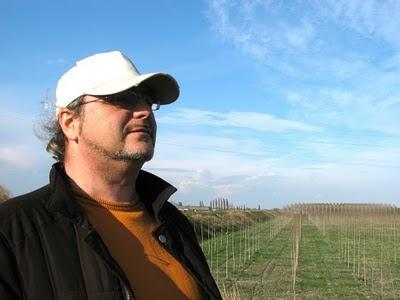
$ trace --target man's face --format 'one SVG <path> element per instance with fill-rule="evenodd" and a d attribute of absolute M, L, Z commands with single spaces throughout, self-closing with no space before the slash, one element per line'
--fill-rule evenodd
<path fill-rule="evenodd" d="M 120 161 L 149 161 L 153 156 L 156 137 L 156 124 L 153 113 L 150 106 L 146 102 L 142 101 L 138 102 L 135 106 L 127 108 L 113 105 L 94 96 L 85 96 L 83 103 L 90 102 L 84 105 L 81 114 L 80 126 L 78 143 L 80 143 L 80 147 L 84 147 L 90 155 L 99 155 L 108 159 Z"/>

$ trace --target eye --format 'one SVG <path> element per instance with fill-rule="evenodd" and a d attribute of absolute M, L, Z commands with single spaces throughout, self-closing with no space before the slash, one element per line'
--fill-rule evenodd
<path fill-rule="evenodd" d="M 114 104 L 120 106 L 130 106 L 134 104 L 137 100 L 137 95 L 125 93 L 117 96 L 115 98 Z"/>
<path fill-rule="evenodd" d="M 139 103 L 144 103 L 150 107 L 152 111 L 157 111 L 160 107 L 160 102 L 153 98 L 153 97 L 143 94 L 138 94 L 134 92 L 130 91 L 118 94 L 111 95 L 104 97 L 104 100 L 111 104 L 112 105 L 117 106 L 123 108 L 132 109 L 136 107 Z"/>
<path fill-rule="evenodd" d="M 122 93 L 124 94 L 119 94 L 111 95 L 106 98 L 106 101 L 113 105 L 121 107 L 133 107 L 137 102 L 137 96 L 136 94 L 126 93 Z"/>

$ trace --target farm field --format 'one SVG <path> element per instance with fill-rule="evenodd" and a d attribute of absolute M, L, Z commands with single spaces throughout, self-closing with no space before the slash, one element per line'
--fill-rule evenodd
<path fill-rule="evenodd" d="M 201 212 L 185 212 L 194 226 L 199 240 L 224 299 L 400 299 L 400 285 L 399 212 L 397 208 L 381 205 L 343 205 L 294 205 L 282 211 L 243 211 L 233 210 Z"/>

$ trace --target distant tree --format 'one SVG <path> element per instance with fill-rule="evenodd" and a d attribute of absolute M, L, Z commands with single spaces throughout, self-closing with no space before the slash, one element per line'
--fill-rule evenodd
<path fill-rule="evenodd" d="M 0 203 L 1 203 L 9 199 L 10 197 L 10 193 L 6 188 L 1 185 L 0 186 Z"/>

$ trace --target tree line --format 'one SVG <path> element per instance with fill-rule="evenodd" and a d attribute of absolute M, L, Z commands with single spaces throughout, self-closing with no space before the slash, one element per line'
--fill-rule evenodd
<path fill-rule="evenodd" d="M 1 203 L 9 199 L 11 195 L 10 193 L 4 186 L 0 185 L 0 203 Z"/>

